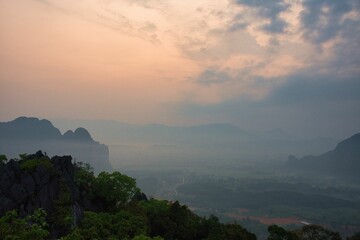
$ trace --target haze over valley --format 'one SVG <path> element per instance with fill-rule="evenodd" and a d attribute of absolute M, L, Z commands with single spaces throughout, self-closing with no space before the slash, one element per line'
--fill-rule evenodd
<path fill-rule="evenodd" d="M 237 221 L 257 235 L 261 239 L 266 238 L 267 234 L 266 226 L 273 224 L 294 228 L 301 226 L 302 221 L 328 226 L 347 237 L 359 230 L 360 220 L 358 216 L 360 196 L 359 160 L 360 148 L 359 133 L 337 143 L 331 138 L 304 139 L 287 133 L 280 129 L 258 133 L 248 132 L 230 124 L 212 124 L 187 127 L 173 127 L 162 125 L 144 125 L 124 124 L 113 121 L 55 121 L 54 125 L 50 121 L 34 118 L 20 117 L 12 121 L 0 123 L 0 152 L 10 157 L 16 157 L 16 153 L 24 153 L 42 150 L 51 155 L 68 154 L 74 157 L 73 161 L 88 163 L 93 167 L 95 172 L 118 170 L 136 179 L 139 187 L 149 196 L 159 199 L 178 200 L 200 215 L 208 216 L 213 213 L 225 222 Z M 61 125 L 62 132 L 54 126 Z M 297 153 L 298 158 L 289 153 Z M 101 145 L 95 140 L 101 139 Z"/>
<path fill-rule="evenodd" d="M 201 0 L 197 1 L 159 0 L 91 0 L 83 1 L 61 0 L 14 0 L 0 2 L 0 207 L 0 239 L 7 218 L 17 210 L 25 226 L 30 227 L 35 208 L 45 207 L 51 227 L 42 233 L 56 238 L 79 234 L 86 240 L 89 226 L 99 237 L 117 235 L 111 230 L 99 233 L 105 227 L 94 226 L 98 223 L 124 221 L 141 232 L 120 235 L 119 239 L 176 239 L 182 240 L 215 239 L 244 234 L 251 239 L 276 239 L 275 234 L 283 234 L 282 238 L 305 239 L 307 231 L 332 235 L 332 240 L 360 237 L 360 5 L 359 0 Z M 109 199 L 119 193 L 118 183 L 132 185 L 127 200 Z M 145 228 L 138 227 L 132 217 L 148 223 Z M 58 207 L 65 217 L 54 218 Z M 178 219 L 187 219 L 186 224 Z"/>
<path fill-rule="evenodd" d="M 339 140 L 328 138 L 322 138 L 306 139 L 287 133 L 281 129 L 274 129 L 263 132 L 250 132 L 242 129 L 231 124 L 211 124 L 186 127 L 176 126 L 169 126 L 158 124 L 142 125 L 126 124 L 114 121 L 87 121 L 53 120 L 54 124 L 64 131 L 67 129 L 74 129 L 78 126 L 83 126 L 95 135 L 99 139 L 110 147 L 110 158 L 114 166 L 142 164 L 150 164 L 155 161 L 161 161 L 171 163 L 183 161 L 213 161 L 222 162 L 230 160 L 245 161 L 264 161 L 268 160 L 277 161 L 286 161 L 289 155 L 303 156 L 306 155 L 317 155 L 335 147 Z"/>

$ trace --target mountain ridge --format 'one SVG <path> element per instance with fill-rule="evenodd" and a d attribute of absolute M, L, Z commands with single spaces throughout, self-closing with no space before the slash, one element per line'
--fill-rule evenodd
<path fill-rule="evenodd" d="M 79 125 L 85 127 L 92 132 L 94 136 L 109 145 L 111 154 L 110 157 L 111 161 L 119 166 L 125 162 L 133 164 L 135 162 L 148 163 L 154 160 L 168 161 L 170 159 L 189 161 L 194 159 L 209 160 L 245 159 L 264 160 L 273 159 L 285 162 L 290 154 L 302 155 L 311 154 L 319 154 L 334 147 L 338 140 L 328 138 L 308 139 L 304 139 L 279 128 L 266 131 L 248 131 L 238 126 L 227 123 L 217 123 L 189 126 L 170 126 L 162 124 L 155 124 L 141 125 L 131 124 L 110 120 L 55 120 L 52 121 L 62 130 L 72 128 Z"/>
<path fill-rule="evenodd" d="M 94 168 L 96 172 L 105 171 L 111 171 L 112 167 L 109 161 L 109 151 L 107 146 L 95 141 L 91 136 L 88 130 L 82 127 L 78 127 L 74 131 L 69 130 L 62 134 L 59 129 L 54 126 L 48 119 L 40 119 L 33 117 L 19 117 L 11 121 L 5 122 L 0 122 L 0 153 L 12 158 L 16 157 L 20 153 L 25 153 L 34 152 L 41 150 L 51 155 L 55 155 L 66 154 L 71 155 L 78 161 L 83 161 L 91 164 Z"/>
<path fill-rule="evenodd" d="M 296 169 L 322 173 L 329 174 L 339 175 L 348 177 L 352 177 L 356 178 L 360 180 L 360 176 L 358 174 L 360 171 L 360 133 L 356 133 L 350 137 L 338 143 L 334 149 L 326 152 L 320 155 L 316 156 L 311 155 L 300 158 L 296 158 L 295 156 L 289 156 L 287 163 L 288 167 Z"/>

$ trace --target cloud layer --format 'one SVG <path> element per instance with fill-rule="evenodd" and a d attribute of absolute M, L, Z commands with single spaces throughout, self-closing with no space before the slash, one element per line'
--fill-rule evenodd
<path fill-rule="evenodd" d="M 295 131 L 304 132 L 305 128 L 312 129 L 309 133 L 324 134 L 328 128 L 341 128 L 347 123 L 346 130 L 334 131 L 333 135 L 340 136 L 359 130 L 356 121 L 360 119 L 360 78 L 360 3 L 356 0 L 331 1 L 327 0 L 203 0 L 195 1 L 155 0 L 100 0 L 78 1 L 33 0 L 16 4 L 10 1 L 0 3 L 1 26 L 0 58 L 1 107 L 5 110 L 0 117 L 7 118 L 34 111 L 44 117 L 54 115 L 54 110 L 39 101 L 28 102 L 24 97 L 13 97 L 18 88 L 23 95 L 31 91 L 33 85 L 58 94 L 48 94 L 49 103 L 63 110 L 63 115 L 84 118 L 99 118 L 114 119 L 131 122 L 161 122 L 169 124 L 194 124 L 209 122 L 230 122 L 246 128 L 267 128 L 284 126 Z M 66 91 L 80 94 L 81 100 L 74 99 L 59 107 L 58 99 Z M 78 109 L 88 109 L 81 114 Z M 5 102 L 13 106 L 7 109 Z M 297 117 L 288 117 L 288 112 Z M 324 124 L 326 118 L 330 123 Z M 27 43 L 20 39 L 28 39 Z"/>

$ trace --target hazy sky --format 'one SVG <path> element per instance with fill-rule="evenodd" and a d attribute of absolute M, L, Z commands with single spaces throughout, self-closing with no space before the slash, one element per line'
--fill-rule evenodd
<path fill-rule="evenodd" d="M 0 121 L 7 121 L 22 115 L 46 118 L 109 119 L 132 123 L 162 123 L 172 125 L 188 125 L 225 122 L 235 124 L 245 129 L 262 130 L 280 127 L 294 133 L 312 136 L 346 137 L 360 130 L 360 0 L 315 0 L 311 1 L 291 0 L 126 0 L 0 0 Z"/>

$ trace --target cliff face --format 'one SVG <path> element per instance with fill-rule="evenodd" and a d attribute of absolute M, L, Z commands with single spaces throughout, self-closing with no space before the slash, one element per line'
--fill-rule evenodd
<path fill-rule="evenodd" d="M 51 231 L 54 237 L 62 235 L 68 231 L 70 226 L 77 226 L 82 220 L 84 210 L 104 211 L 104 204 L 97 199 L 90 200 L 87 196 L 86 188 L 84 189 L 76 183 L 76 171 L 79 171 L 78 166 L 73 164 L 71 156 L 65 156 L 61 157 L 57 156 L 50 158 L 39 151 L 35 154 L 29 155 L 20 160 L 11 160 L 6 164 L 0 163 L 0 216 L 4 215 L 7 211 L 17 210 L 20 216 L 23 217 L 33 214 L 36 209 L 41 208 L 47 212 L 48 220 L 51 224 Z"/>
<path fill-rule="evenodd" d="M 20 161 L 10 160 L 8 164 L 0 168 L 0 215 L 3 215 L 7 211 L 15 209 L 18 209 L 20 215 L 25 216 L 31 213 L 38 208 L 42 208 L 48 212 L 53 212 L 54 208 L 54 201 L 58 198 L 60 189 L 60 182 L 64 182 L 70 190 L 72 197 L 74 200 L 73 204 L 75 204 L 75 199 L 78 199 L 79 191 L 74 188 L 74 168 L 71 162 L 71 156 L 66 156 L 62 157 L 54 157 L 48 160 L 51 165 L 50 169 L 46 164 L 39 164 L 33 168 L 28 168 L 25 164 Z M 29 160 L 42 158 L 46 157 L 40 152 L 29 156 Z"/>
<path fill-rule="evenodd" d="M 96 172 L 107 171 L 111 171 L 112 169 L 109 159 L 109 151 L 107 146 L 93 140 L 93 139 L 87 130 L 83 128 L 79 128 L 74 131 L 68 130 L 63 136 L 58 129 L 54 127 L 50 121 L 46 120 L 41 120 L 34 118 L 21 117 L 12 121 L 0 123 L 0 154 L 4 154 L 9 158 L 14 158 L 20 153 L 29 153 L 41 150 L 45 152 L 49 155 L 71 155 L 76 161 L 90 163 Z"/>

